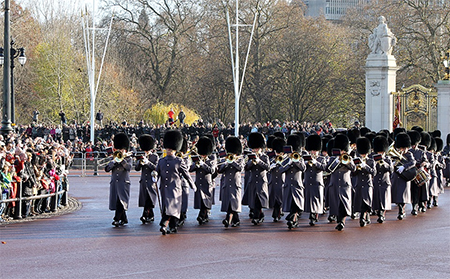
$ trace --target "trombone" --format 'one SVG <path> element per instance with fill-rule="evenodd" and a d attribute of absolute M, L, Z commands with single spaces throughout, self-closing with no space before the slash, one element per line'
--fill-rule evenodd
<path fill-rule="evenodd" d="M 226 155 L 225 160 L 225 161 L 218 163 L 217 166 L 219 166 L 225 164 L 229 162 L 232 162 L 238 159 L 243 157 L 243 155 L 238 155 L 231 153 L 230 153 Z"/>
<path fill-rule="evenodd" d="M 122 162 L 125 158 L 130 157 L 132 153 L 130 152 L 125 153 L 121 150 L 116 150 L 115 152 L 114 150 L 113 156 L 113 160 L 118 163 Z"/>

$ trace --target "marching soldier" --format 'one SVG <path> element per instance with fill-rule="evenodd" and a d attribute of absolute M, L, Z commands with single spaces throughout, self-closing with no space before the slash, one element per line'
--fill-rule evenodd
<path fill-rule="evenodd" d="M 269 157 L 264 153 L 262 151 L 265 146 L 265 141 L 264 137 L 261 133 L 255 132 L 249 135 L 248 145 L 252 150 L 254 158 L 248 160 L 245 166 L 245 172 L 250 171 L 250 174 L 248 182 L 248 200 L 249 206 L 253 211 L 254 215 L 253 216 L 252 222 L 255 226 L 264 221 L 264 217 L 263 208 L 268 208 L 269 204 L 268 182 L 267 177 L 267 172 L 270 167 Z"/>
<path fill-rule="evenodd" d="M 334 228 L 340 231 L 344 229 L 346 216 L 351 216 L 352 202 L 351 198 L 352 194 L 351 173 L 355 171 L 356 167 L 352 160 L 348 154 L 350 144 L 347 136 L 343 134 L 337 134 L 334 140 L 334 150 L 336 150 L 338 154 L 332 156 L 328 162 L 327 169 L 331 172 L 330 177 L 329 194 L 330 216 L 337 216 L 338 225 Z M 337 164 L 336 168 L 332 169 L 334 164 Z"/>
<path fill-rule="evenodd" d="M 425 150 L 419 148 L 419 144 L 421 141 L 421 136 L 419 132 L 415 130 L 407 131 L 411 141 L 411 146 L 410 151 L 414 157 L 417 169 L 419 170 L 423 168 L 428 167 L 428 161 Z M 427 188 L 419 185 L 413 180 L 411 183 L 411 198 L 412 208 L 411 215 L 417 215 L 419 209 L 426 209 L 425 204 L 428 199 L 428 195 Z"/>
<path fill-rule="evenodd" d="M 241 199 L 242 201 L 241 193 L 242 189 L 241 180 L 241 176 L 244 166 L 244 161 L 241 156 L 242 152 L 242 145 L 240 141 L 237 137 L 227 137 L 225 144 L 225 148 L 228 154 L 226 158 L 220 164 L 218 171 L 224 177 L 223 181 L 221 211 L 227 213 L 226 217 L 222 222 L 225 227 L 231 226 L 236 227 L 240 225 L 239 212 L 241 212 Z"/>
<path fill-rule="evenodd" d="M 128 208 L 130 193 L 130 179 L 129 175 L 132 165 L 132 158 L 125 153 L 128 151 L 130 143 L 126 134 L 122 133 L 119 133 L 114 136 L 114 147 L 115 151 L 113 157 L 110 162 L 106 165 L 105 170 L 107 172 L 111 172 L 110 192 L 109 197 L 109 210 L 115 210 L 114 222 L 111 224 L 116 227 L 122 226 L 128 223 L 126 212 Z"/>
<path fill-rule="evenodd" d="M 166 149 L 167 155 L 159 160 L 157 166 L 156 171 L 160 181 L 160 186 L 162 213 L 162 218 L 160 224 L 160 230 L 163 235 L 167 233 L 176 233 L 181 212 L 182 200 L 182 179 L 185 179 L 192 189 L 195 189 L 196 187 L 188 171 L 188 167 L 183 159 L 175 155 L 182 147 L 183 137 L 180 131 L 176 130 L 169 130 L 164 134 L 163 147 Z"/>
<path fill-rule="evenodd" d="M 352 174 L 356 177 L 355 192 L 355 198 L 353 201 L 354 206 L 354 210 L 360 212 L 360 226 L 363 227 L 371 223 L 370 218 L 370 214 L 372 209 L 373 189 L 373 177 L 376 173 L 376 169 L 374 160 L 368 156 L 371 148 L 370 140 L 365 137 L 361 137 L 356 140 L 357 153 L 359 154 L 360 158 L 358 158 L 359 163 L 356 168 L 356 171 Z"/>
<path fill-rule="evenodd" d="M 446 180 L 443 174 L 446 166 L 444 157 L 441 153 L 443 149 L 444 144 L 442 139 L 438 137 L 436 139 L 435 137 L 436 147 L 436 155 L 437 159 L 436 161 L 438 162 L 436 166 L 437 178 L 437 182 L 439 190 L 438 189 L 437 195 L 433 195 L 430 199 L 429 202 L 434 206 L 438 206 L 438 194 L 443 193 L 444 191 L 444 187 L 446 184 Z"/>
<path fill-rule="evenodd" d="M 291 229 L 298 226 L 298 220 L 304 209 L 304 188 L 302 178 L 302 174 L 306 169 L 304 161 L 300 154 L 302 144 L 300 135 L 293 134 L 287 138 L 287 145 L 292 147 L 292 153 L 290 154 L 290 158 L 286 159 L 280 167 L 280 171 L 285 174 L 285 181 L 283 195 L 283 212 L 289 212 L 289 215 L 286 217 L 288 228 Z"/>
<path fill-rule="evenodd" d="M 138 206 L 143 207 L 143 211 L 142 215 L 140 219 L 143 224 L 153 222 L 154 220 L 154 214 L 153 209 L 157 201 L 158 192 L 156 183 L 153 182 L 152 172 L 156 170 L 156 168 L 159 158 L 159 156 L 155 153 L 153 151 L 155 147 L 155 141 L 152 136 L 147 134 L 143 134 L 138 139 L 141 150 L 145 152 L 144 157 L 137 162 L 135 168 L 136 171 L 142 171 L 141 173 L 139 195 L 139 201 Z"/>
<path fill-rule="evenodd" d="M 376 174 L 373 179 L 373 199 L 372 208 L 376 213 L 378 217 L 377 222 L 382 224 L 385 220 L 385 214 L 387 210 L 391 210 L 391 181 L 390 177 L 394 170 L 394 166 L 390 158 L 385 154 L 388 152 L 389 144 L 388 140 L 385 136 L 379 135 L 374 138 L 373 143 L 373 151 L 372 157 L 376 163 Z"/>
<path fill-rule="evenodd" d="M 213 153 L 213 143 L 209 137 L 201 137 L 196 145 L 198 156 L 191 156 L 193 163 L 190 168 L 190 172 L 195 171 L 196 175 L 195 183 L 197 187 L 194 198 L 194 209 L 200 209 L 197 219 L 199 226 L 209 221 L 208 215 L 214 201 L 214 188 L 215 184 L 212 176 L 215 172 L 216 166 L 216 157 Z"/>
<path fill-rule="evenodd" d="M 182 178 L 181 182 L 182 188 L 181 214 L 177 226 L 179 227 L 183 226 L 187 217 L 188 206 L 189 198 L 189 186 L 186 180 Z M 176 156 L 181 158 L 189 169 L 190 169 L 191 164 L 191 160 L 189 159 L 188 152 L 188 142 L 186 137 L 183 137 L 182 147 L 181 148 L 176 154 Z"/>
<path fill-rule="evenodd" d="M 408 134 L 401 132 L 396 135 L 395 140 L 395 147 L 401 156 L 402 158 L 396 159 L 402 162 L 401 163 L 397 163 L 394 170 L 395 170 L 391 177 L 392 187 L 392 202 L 397 204 L 399 210 L 397 219 L 402 220 L 405 218 L 405 206 L 407 203 L 411 203 L 411 184 L 410 180 L 405 177 L 404 173 L 406 174 L 407 171 L 415 167 L 416 162 L 412 153 L 408 150 L 411 146 L 411 140 Z"/>
<path fill-rule="evenodd" d="M 272 143 L 272 147 L 277 156 L 274 161 L 270 167 L 269 190 L 269 207 L 273 209 L 272 217 L 274 222 L 280 221 L 282 215 L 283 187 L 285 179 L 285 174 L 280 171 L 280 166 L 284 158 L 283 148 L 286 144 L 285 138 L 276 137 Z"/>
<path fill-rule="evenodd" d="M 308 157 L 308 161 L 306 164 L 306 170 L 304 174 L 305 196 L 305 211 L 310 213 L 309 219 L 310 219 L 309 225 L 313 227 L 317 221 L 318 223 L 319 214 L 323 214 L 324 188 L 323 171 L 326 170 L 327 162 L 326 158 L 320 154 L 322 147 L 322 141 L 319 135 L 315 134 L 312 134 L 306 138 L 306 150 L 309 152 Z"/>

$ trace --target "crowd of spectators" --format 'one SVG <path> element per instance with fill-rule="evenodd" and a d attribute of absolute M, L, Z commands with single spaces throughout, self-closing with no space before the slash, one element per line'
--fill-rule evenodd
<path fill-rule="evenodd" d="M 90 126 L 73 124 L 52 125 L 48 126 L 36 123 L 18 128 L 18 134 L 28 138 L 41 138 L 45 140 L 50 139 L 57 142 L 66 144 L 70 151 L 74 153 L 90 151 L 97 151 L 101 152 L 111 146 L 112 142 L 111 140 L 113 135 L 120 132 L 126 133 L 130 138 L 132 143 L 136 143 L 140 135 L 145 134 L 149 134 L 154 137 L 156 141 L 160 143 L 166 130 L 174 128 L 180 129 L 185 136 L 191 141 L 195 141 L 196 138 L 210 133 L 218 143 L 222 142 L 230 135 L 234 135 L 234 123 L 225 124 L 220 120 L 214 123 L 207 122 L 200 119 L 191 125 L 178 122 L 171 122 L 161 125 L 152 124 L 141 121 L 136 124 L 130 124 L 125 121 L 121 123 L 111 122 L 103 126 L 104 125 L 95 124 L 95 142 L 90 142 Z M 244 139 L 252 132 L 260 132 L 267 137 L 277 132 L 283 132 L 286 136 L 297 131 L 305 132 L 307 135 L 311 133 L 316 133 L 320 135 L 331 133 L 335 131 L 330 121 L 325 121 L 316 123 L 292 121 L 283 121 L 276 120 L 268 122 L 243 123 L 239 128 L 239 135 Z"/>
<path fill-rule="evenodd" d="M 10 132 L 7 136 L 0 135 L 0 181 L 1 193 L 0 200 L 13 199 L 21 196 L 26 198 L 39 195 L 55 193 L 63 189 L 67 190 L 68 186 L 67 174 L 66 170 L 72 157 L 69 150 L 65 144 L 61 144 L 50 137 L 45 138 L 39 137 L 32 138 L 25 135 Z M 57 210 L 61 205 L 61 194 L 32 200 L 24 200 L 20 203 L 16 201 L 0 203 L 0 222 L 13 218 L 17 219 Z"/>

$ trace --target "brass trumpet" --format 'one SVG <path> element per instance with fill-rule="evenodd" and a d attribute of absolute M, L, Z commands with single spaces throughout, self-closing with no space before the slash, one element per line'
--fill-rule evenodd
<path fill-rule="evenodd" d="M 290 158 L 293 160 L 299 160 L 301 156 L 300 155 L 298 152 L 294 152 L 290 154 Z"/>
<path fill-rule="evenodd" d="M 275 162 L 278 164 L 280 164 L 284 161 L 285 157 L 286 156 L 279 154 L 281 155 L 276 156 Z"/>
<path fill-rule="evenodd" d="M 122 162 L 125 158 L 130 156 L 130 154 L 128 153 L 124 153 L 120 150 L 116 150 L 113 154 L 113 160 L 114 160 L 118 163 Z"/>
<path fill-rule="evenodd" d="M 344 153 L 340 155 L 340 158 L 341 164 L 346 164 L 350 163 L 351 159 L 348 153 Z"/>

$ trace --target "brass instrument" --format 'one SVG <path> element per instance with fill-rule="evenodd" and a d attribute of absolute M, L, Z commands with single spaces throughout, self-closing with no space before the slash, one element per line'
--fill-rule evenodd
<path fill-rule="evenodd" d="M 290 158 L 293 160 L 299 160 L 301 156 L 298 152 L 294 152 L 290 154 Z"/>
<path fill-rule="evenodd" d="M 312 154 L 310 155 L 304 155 L 303 158 L 306 162 L 307 160 L 307 164 L 311 167 L 315 164 L 313 163 L 314 161 L 317 157 L 316 155 Z"/>
<path fill-rule="evenodd" d="M 348 153 L 345 153 L 341 154 L 339 158 L 340 158 L 340 160 L 341 164 L 345 164 L 345 165 L 351 162 L 351 158 L 349 154 Z"/>
<path fill-rule="evenodd" d="M 236 155 L 232 153 L 230 153 L 226 155 L 225 159 L 226 160 L 222 162 L 217 164 L 217 166 L 219 166 L 238 159 L 243 157 L 243 155 Z"/>
<path fill-rule="evenodd" d="M 113 160 L 117 162 L 118 163 L 119 163 L 123 161 L 126 156 L 127 158 L 128 153 L 126 154 L 125 154 L 120 150 L 116 150 L 113 154 Z"/>
<path fill-rule="evenodd" d="M 285 156 L 281 154 L 277 156 L 276 155 L 275 163 L 280 164 L 284 161 L 285 157 Z"/>
<path fill-rule="evenodd" d="M 355 158 L 354 161 L 356 165 L 357 170 L 359 170 L 359 172 L 362 168 L 362 166 L 361 166 L 364 162 L 365 164 L 366 158 Z"/>
<path fill-rule="evenodd" d="M 395 149 L 394 144 L 393 142 L 389 148 L 388 153 L 386 153 L 390 156 L 394 159 L 395 159 L 395 165 L 394 163 L 396 173 L 406 181 L 412 181 L 417 175 L 419 171 L 419 170 L 416 166 L 406 169 L 401 173 L 397 171 L 400 166 L 403 166 L 403 162 L 407 160 L 406 159 L 402 154 L 402 153 Z"/>

